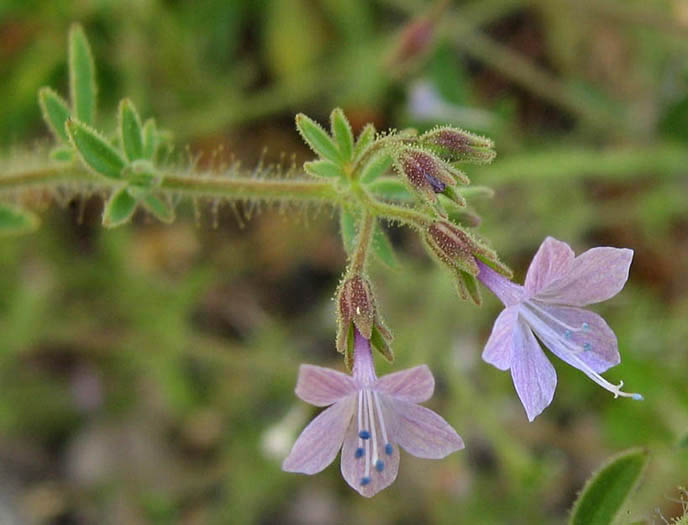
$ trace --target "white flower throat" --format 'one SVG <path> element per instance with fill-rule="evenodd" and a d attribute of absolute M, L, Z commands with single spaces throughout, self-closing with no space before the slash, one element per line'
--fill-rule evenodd
<path fill-rule="evenodd" d="M 378 393 L 369 389 L 365 388 L 358 391 L 358 407 L 357 412 L 358 434 L 358 447 L 355 452 L 355 458 L 365 462 L 364 475 L 361 479 L 361 485 L 368 485 L 371 481 L 371 471 L 373 466 L 377 472 L 383 472 L 385 464 L 381 458 L 378 449 L 378 422 L 385 453 L 390 457 L 393 453 L 393 448 L 388 439 L 387 429 L 385 424 Z"/>

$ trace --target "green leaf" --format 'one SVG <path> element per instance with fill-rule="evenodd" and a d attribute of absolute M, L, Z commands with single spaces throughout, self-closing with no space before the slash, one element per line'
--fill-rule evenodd
<path fill-rule="evenodd" d="M 374 141 L 376 132 L 374 125 L 371 122 L 365 125 L 358 138 L 354 148 L 353 156 L 356 161 Z"/>
<path fill-rule="evenodd" d="M 120 103 L 118 112 L 119 120 L 119 131 L 121 144 L 127 158 L 131 161 L 144 158 L 144 153 L 142 127 L 140 118 L 133 103 L 128 99 L 123 99 Z"/>
<path fill-rule="evenodd" d="M 331 128 L 332 134 L 336 141 L 342 158 L 345 161 L 350 161 L 353 157 L 354 139 L 352 130 L 350 124 L 343 112 L 340 108 L 335 108 L 330 115 Z"/>
<path fill-rule="evenodd" d="M 39 102 L 44 120 L 55 137 L 60 142 L 70 142 L 65 128 L 65 124 L 71 113 L 68 103 L 65 100 L 49 87 L 44 87 L 39 90 Z"/>
<path fill-rule="evenodd" d="M 349 210 L 342 208 L 340 214 L 340 227 L 342 239 L 346 253 L 351 255 L 353 248 L 354 241 L 356 234 L 356 217 Z"/>
<path fill-rule="evenodd" d="M 50 158 L 58 162 L 70 163 L 74 161 L 75 157 L 75 152 L 73 147 L 69 144 L 65 144 L 54 147 L 50 152 Z"/>
<path fill-rule="evenodd" d="M 94 62 L 89 44 L 82 27 L 78 24 L 73 24 L 69 33 L 69 63 L 70 89 L 72 105 L 76 118 L 87 124 L 93 125 L 96 111 L 96 87 Z"/>
<path fill-rule="evenodd" d="M 393 246 L 387 235 L 379 222 L 378 222 L 375 227 L 372 240 L 372 245 L 373 253 L 386 265 L 391 268 L 397 268 L 399 265 Z"/>
<path fill-rule="evenodd" d="M 296 123 L 297 129 L 304 140 L 314 152 L 323 158 L 330 160 L 338 164 L 342 161 L 337 147 L 331 138 L 320 125 L 300 112 L 296 117 Z"/>
<path fill-rule="evenodd" d="M 649 459 L 648 451 L 641 448 L 634 448 L 623 452 L 609 459 L 586 483 L 573 508 L 569 525 L 608 525 L 614 523 L 618 518 L 628 498 L 638 485 Z"/>
<path fill-rule="evenodd" d="M 157 149 L 158 143 L 157 130 L 155 120 L 152 118 L 148 118 L 144 124 L 142 132 L 143 138 L 143 157 L 151 161 L 154 157 Z"/>
<path fill-rule="evenodd" d="M 20 235 L 31 232 L 38 228 L 40 221 L 37 215 L 30 211 L 5 203 L 0 203 L 0 236 Z"/>
<path fill-rule="evenodd" d="M 129 221 L 133 215 L 136 208 L 137 202 L 135 198 L 128 192 L 126 186 L 119 189 L 113 193 L 104 208 L 102 222 L 105 227 L 110 228 L 119 226 Z"/>
<path fill-rule="evenodd" d="M 382 154 L 377 155 L 366 164 L 361 173 L 361 181 L 364 183 L 370 183 L 372 182 L 389 170 L 392 165 L 393 159 L 392 155 L 386 152 L 380 153 Z"/>
<path fill-rule="evenodd" d="M 66 127 L 72 143 L 76 149 L 85 165 L 97 173 L 106 177 L 118 179 L 122 178 L 121 172 L 126 163 L 119 152 L 103 137 L 93 129 L 87 125 L 74 119 L 68 119 Z"/>
<path fill-rule="evenodd" d="M 327 160 L 320 160 L 316 161 L 311 161 L 304 164 L 305 171 L 311 175 L 318 177 L 331 178 L 336 178 L 343 177 L 344 174 L 339 165 Z"/>
<path fill-rule="evenodd" d="M 174 221 L 175 217 L 174 209 L 165 201 L 155 195 L 148 193 L 141 198 L 141 203 L 147 211 L 148 211 L 161 221 L 165 223 L 170 223 Z"/>
<path fill-rule="evenodd" d="M 376 180 L 369 185 L 369 190 L 375 194 L 388 199 L 404 201 L 411 201 L 415 198 L 410 193 L 406 184 L 402 180 L 397 177 L 383 177 Z"/>

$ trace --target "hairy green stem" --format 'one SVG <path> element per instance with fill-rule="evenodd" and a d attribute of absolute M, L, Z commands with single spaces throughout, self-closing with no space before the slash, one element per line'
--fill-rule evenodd
<path fill-rule="evenodd" d="M 374 215 L 368 211 L 365 210 L 359 233 L 357 246 L 352 258 L 351 266 L 350 270 L 352 274 L 359 274 L 363 272 L 365 268 L 366 259 L 372 238 L 376 220 Z"/>

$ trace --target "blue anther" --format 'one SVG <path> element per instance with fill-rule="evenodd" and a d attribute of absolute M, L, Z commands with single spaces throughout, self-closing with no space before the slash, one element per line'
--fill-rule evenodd
<path fill-rule="evenodd" d="M 639 401 L 645 400 L 644 399 L 644 398 L 641 394 L 635 393 L 632 395 L 632 399 Z"/>
<path fill-rule="evenodd" d="M 356 458 L 360 458 L 364 456 L 365 452 L 364 448 L 358 447 L 355 452 L 355 456 Z"/>
<path fill-rule="evenodd" d="M 393 453 L 393 446 L 389 443 L 387 443 L 384 448 L 386 454 L 391 456 Z"/>
<path fill-rule="evenodd" d="M 362 430 L 359 432 L 359 436 L 360 438 L 365 440 L 370 438 L 370 432 L 369 432 L 366 430 Z"/>
<path fill-rule="evenodd" d="M 572 336 L 572 331 L 567 329 L 564 334 L 566 339 L 570 339 Z"/>
<path fill-rule="evenodd" d="M 382 460 L 378 459 L 375 465 L 375 467 L 378 472 L 382 472 L 384 469 L 384 463 Z"/>
<path fill-rule="evenodd" d="M 582 325 L 582 327 L 584 330 L 588 330 L 589 328 L 589 324 L 586 322 L 585 321 Z"/>
<path fill-rule="evenodd" d="M 584 342 L 583 349 L 586 351 L 590 351 L 592 347 L 591 343 L 587 342 L 585 344 Z"/>
<path fill-rule="evenodd" d="M 368 477 L 363 477 L 361 480 L 361 485 L 364 486 L 368 485 L 370 483 L 371 479 Z"/>

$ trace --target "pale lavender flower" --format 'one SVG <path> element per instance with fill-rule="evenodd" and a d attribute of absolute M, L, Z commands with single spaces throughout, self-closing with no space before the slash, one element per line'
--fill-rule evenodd
<path fill-rule="evenodd" d="M 355 329 L 355 350 L 352 376 L 333 370 L 311 365 L 301 365 L 295 393 L 302 399 L 315 406 L 330 406 L 314 419 L 302 432 L 282 466 L 285 471 L 313 474 L 320 472 L 332 463 L 341 447 L 341 472 L 348 484 L 363 496 L 370 497 L 388 486 L 396 479 L 399 462 L 399 446 L 417 457 L 439 459 L 464 447 L 462 439 L 446 421 L 434 412 L 417 404 L 429 400 L 434 390 L 434 379 L 428 367 L 423 365 L 377 378 L 375 371 L 370 342 Z"/>
<path fill-rule="evenodd" d="M 593 248 L 576 257 L 568 244 L 549 237 L 541 245 L 530 266 L 523 286 L 516 285 L 478 260 L 480 271 L 478 277 L 507 307 L 498 316 L 482 356 L 485 361 L 502 370 L 510 369 L 515 388 L 531 422 L 551 403 L 557 382 L 556 372 L 535 337 L 559 358 L 582 371 L 595 382 L 616 396 L 630 397 L 637 400 L 643 399 L 640 394 L 622 392 L 623 381 L 617 386 L 608 382 L 600 374 L 620 362 L 616 336 L 601 316 L 580 307 L 610 299 L 621 290 L 627 280 L 633 254 L 632 250 L 607 247 Z"/>

